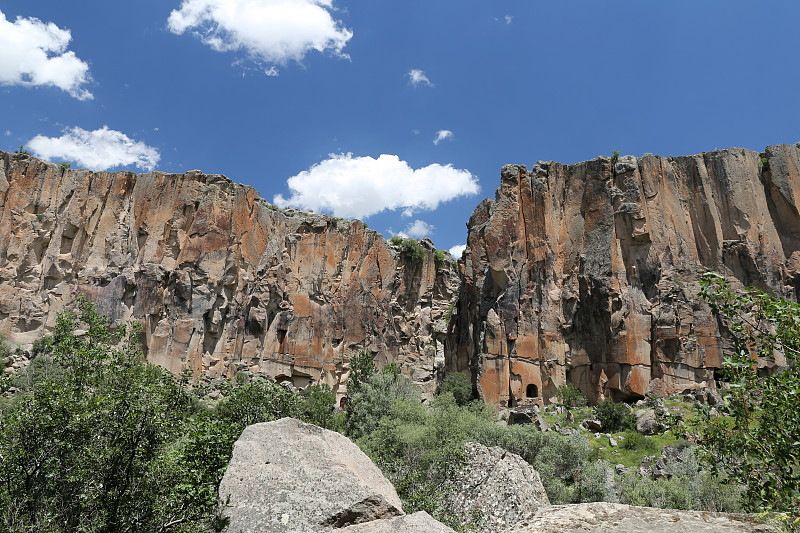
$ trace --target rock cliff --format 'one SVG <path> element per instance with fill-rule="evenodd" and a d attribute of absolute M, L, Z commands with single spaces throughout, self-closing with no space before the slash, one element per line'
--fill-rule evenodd
<path fill-rule="evenodd" d="M 550 401 L 559 385 L 573 382 L 592 400 L 638 398 L 651 391 L 669 393 L 700 385 L 714 386 L 715 372 L 721 365 L 724 334 L 707 306 L 697 298 L 699 274 L 711 270 L 773 294 L 797 300 L 800 287 L 800 144 L 770 146 L 762 153 L 741 149 L 730 149 L 682 157 L 603 157 L 572 165 L 538 161 L 531 169 L 517 165 L 504 165 L 495 198 L 482 201 L 469 220 L 468 246 L 460 263 L 462 283 L 455 315 L 448 327 L 447 368 L 471 373 L 482 398 L 497 404 Z"/>
<path fill-rule="evenodd" d="M 668 394 L 696 386 L 714 386 L 715 370 L 720 367 L 725 333 L 697 295 L 699 275 L 709 269 L 778 295 L 797 300 L 800 287 L 800 145 L 776 145 L 760 153 L 736 148 L 683 157 L 603 157 L 569 166 L 553 162 L 504 166 L 495 199 L 482 201 L 469 220 L 468 246 L 456 272 L 449 261 L 437 263 L 431 242 L 422 241 L 426 258 L 417 264 L 361 222 L 277 208 L 262 200 L 254 189 L 236 184 L 223 175 L 107 172 L 65 169 L 23 154 L 0 153 L 0 332 L 16 343 L 27 344 L 51 330 L 57 314 L 85 293 L 112 319 L 141 321 L 147 358 L 176 372 L 190 370 L 197 376 L 232 375 L 243 369 L 301 385 L 323 381 L 343 395 L 350 355 L 362 347 L 377 354 L 379 363 L 394 361 L 430 394 L 436 389 L 436 365 L 470 373 L 483 399 L 498 404 L 550 401 L 561 383 L 574 383 L 592 400 L 638 398 L 652 391 Z M 450 319 L 448 308 L 456 296 L 458 300 Z"/>
<path fill-rule="evenodd" d="M 102 312 L 117 320 L 136 320 L 143 324 L 143 339 L 148 359 L 177 373 L 190 369 L 196 374 L 230 376 L 243 369 L 302 385 L 325 381 L 342 395 L 350 355 L 363 347 L 377 354 L 379 363 L 396 360 L 403 370 L 432 393 L 436 362 L 444 362 L 444 317 L 459 282 L 448 261 L 437 263 L 431 242 L 422 241 L 426 258 L 420 263 L 407 262 L 383 237 L 360 222 L 289 210 L 279 210 L 262 200 L 254 189 L 237 184 L 223 176 L 192 171 L 184 174 L 108 172 L 65 169 L 26 155 L 0 152 L 0 333 L 23 345 L 51 331 L 57 313 L 72 305 L 79 294 L 87 294 Z"/>

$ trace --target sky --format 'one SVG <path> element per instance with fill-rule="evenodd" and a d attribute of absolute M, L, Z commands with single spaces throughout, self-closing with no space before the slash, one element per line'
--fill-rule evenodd
<path fill-rule="evenodd" d="M 622 155 L 686 155 L 733 146 L 761 151 L 769 144 L 800 142 L 800 31 L 800 2 L 720 0 L 663 1 L 531 0 L 145 0 L 122 2 L 103 0 L 0 0 L 0 148 L 11 152 L 21 146 L 44 159 L 96 170 L 116 170 L 219 173 L 257 189 L 269 202 L 361 220 L 387 236 L 429 237 L 438 248 L 459 254 L 466 240 L 466 221 L 481 200 L 494 195 L 504 163 L 533 165 L 538 160 L 576 163 L 619 150 Z"/>

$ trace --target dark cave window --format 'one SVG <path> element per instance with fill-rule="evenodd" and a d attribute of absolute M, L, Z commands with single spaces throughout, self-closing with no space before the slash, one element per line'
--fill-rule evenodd
<path fill-rule="evenodd" d="M 534 398 L 538 397 L 538 390 L 536 385 L 534 384 L 529 384 L 527 387 L 526 392 L 526 396 L 529 398 Z"/>

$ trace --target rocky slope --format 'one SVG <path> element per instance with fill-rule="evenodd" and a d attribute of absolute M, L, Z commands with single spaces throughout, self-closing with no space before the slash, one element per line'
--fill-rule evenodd
<path fill-rule="evenodd" d="M 342 393 L 350 355 L 362 347 L 377 353 L 379 362 L 395 361 L 432 393 L 436 361 L 443 362 L 444 317 L 459 280 L 448 262 L 436 263 L 432 244 L 422 241 L 426 251 L 422 264 L 409 263 L 383 237 L 360 222 L 275 208 L 260 198 L 254 189 L 236 184 L 224 176 L 193 171 L 178 175 L 155 172 L 142 175 L 71 170 L 27 156 L 0 151 L 0 333 L 23 345 L 51 331 L 57 314 L 72 304 L 79 294 L 88 294 L 102 312 L 117 320 L 137 320 L 143 324 L 143 337 L 148 359 L 178 373 L 190 368 L 195 374 L 230 376 L 243 369 L 290 381 L 297 387 L 322 380 Z"/>
<path fill-rule="evenodd" d="M 483 398 L 497 404 L 550 400 L 561 383 L 574 382 L 590 399 L 640 397 L 651 391 L 670 393 L 700 384 L 714 386 L 714 370 L 720 367 L 723 342 L 718 324 L 706 305 L 697 299 L 698 276 L 709 269 L 783 297 L 798 299 L 800 285 L 800 144 L 770 146 L 762 153 L 737 148 L 683 157 L 603 157 L 573 165 L 539 162 L 530 169 L 517 165 L 504 166 L 495 199 L 482 201 L 469 220 L 468 247 L 460 263 L 463 284 L 448 335 L 447 366 L 451 370 L 470 371 Z"/>

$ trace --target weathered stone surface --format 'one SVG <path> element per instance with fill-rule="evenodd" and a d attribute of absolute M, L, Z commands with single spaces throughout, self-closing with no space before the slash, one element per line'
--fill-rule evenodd
<path fill-rule="evenodd" d="M 539 407 L 536 404 L 528 405 L 519 406 L 511 410 L 508 416 L 508 425 L 521 424 L 534 424 L 539 430 L 544 431 L 548 430 L 549 426 L 542 416 Z"/>
<path fill-rule="evenodd" d="M 653 409 L 647 409 L 636 412 L 636 431 L 645 435 L 654 435 L 663 431 L 665 428 L 664 424 L 661 422 Z"/>
<path fill-rule="evenodd" d="M 455 533 L 455 531 L 449 527 L 434 519 L 424 511 L 421 511 L 413 514 L 394 518 L 378 520 L 349 526 L 336 531 L 344 533 Z"/>
<path fill-rule="evenodd" d="M 498 447 L 488 447 L 472 442 L 465 444 L 466 465 L 453 482 L 453 492 L 449 503 L 455 514 L 464 517 L 471 517 L 478 511 L 483 518 L 481 525 L 481 531 L 500 531 L 513 526 L 531 515 L 539 507 L 549 505 L 549 501 L 538 473 L 532 466 L 519 456 Z"/>
<path fill-rule="evenodd" d="M 655 531 L 662 533 L 708 532 L 721 533 L 741 533 L 770 532 L 775 531 L 768 526 L 757 523 L 754 515 L 743 515 L 703 512 L 699 511 L 685 511 L 639 507 L 601 502 L 545 507 L 538 510 L 534 516 L 506 533 L 651 533 Z"/>
<path fill-rule="evenodd" d="M 715 386 L 714 370 L 720 368 L 724 339 L 707 305 L 697 298 L 699 274 L 712 269 L 740 283 L 796 300 L 800 287 L 800 145 L 776 145 L 761 153 L 736 148 L 683 157 L 601 158 L 568 166 L 553 162 L 538 162 L 532 167 L 505 165 L 495 199 L 485 199 L 470 217 L 467 247 L 459 264 L 464 278 L 447 344 L 447 370 L 471 371 L 481 396 L 494 404 L 513 405 L 525 397 L 547 402 L 555 398 L 557 386 L 572 382 L 592 401 L 644 397 L 649 391 L 667 395 L 692 387 Z"/>
<path fill-rule="evenodd" d="M 359 523 L 403 515 L 401 502 L 393 486 L 361 450 L 343 435 L 292 419 L 286 418 L 278 421 L 258 424 L 247 427 L 235 444 L 231 460 L 219 488 L 219 498 L 223 508 L 222 514 L 230 519 L 227 533 L 262 531 L 287 532 L 309 532 L 324 531 Z"/>
<path fill-rule="evenodd" d="M 312 382 L 328 382 L 341 397 L 350 355 L 363 347 L 375 352 L 379 364 L 396 360 L 404 373 L 415 378 L 429 394 L 435 390 L 436 365 L 444 360 L 445 327 L 440 327 L 459 279 L 447 262 L 436 265 L 432 243 L 423 240 L 426 258 L 421 264 L 407 264 L 383 237 L 360 222 L 276 208 L 260 198 L 255 190 L 220 176 L 191 171 L 184 174 L 105 172 L 66 169 L 25 155 L 0 152 L 0 332 L 14 342 L 26 345 L 52 330 L 57 313 L 72 305 L 79 294 L 86 293 L 102 312 L 117 320 L 142 322 L 147 359 L 178 373 L 187 369 L 209 376 L 230 375 L 245 369 L 302 387 Z"/>

